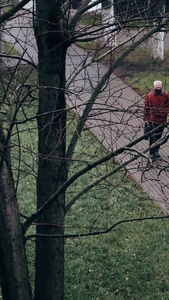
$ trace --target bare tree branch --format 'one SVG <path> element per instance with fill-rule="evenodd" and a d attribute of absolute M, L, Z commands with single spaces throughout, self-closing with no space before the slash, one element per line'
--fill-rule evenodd
<path fill-rule="evenodd" d="M 26 236 L 25 241 L 29 240 L 33 238 L 48 238 L 46 239 L 55 238 L 76 238 L 90 236 L 94 236 L 99 235 L 106 234 L 113 230 L 116 227 L 122 224 L 134 222 L 139 222 L 149 220 L 153 220 L 168 219 L 169 217 L 169 216 L 154 217 L 155 216 L 151 217 L 139 218 L 134 219 L 124 220 L 118 222 L 107 229 L 101 231 L 97 231 L 91 232 L 92 230 L 92 228 L 91 228 L 89 233 L 70 234 L 69 234 L 61 236 L 57 235 L 52 235 L 38 234 L 34 234 Z"/>
<path fill-rule="evenodd" d="M 21 9 L 28 3 L 31 1 L 29 0 L 21 0 L 20 2 L 7 12 L 2 14 L 1 16 L 0 14 L 0 24 L 1 24 L 6 21 Z"/>

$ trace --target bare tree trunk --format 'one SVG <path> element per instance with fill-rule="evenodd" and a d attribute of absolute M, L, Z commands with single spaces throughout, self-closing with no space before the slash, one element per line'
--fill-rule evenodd
<path fill-rule="evenodd" d="M 105 41 L 108 46 L 111 47 L 115 47 L 116 45 L 115 24 L 114 7 L 114 1 L 112 0 L 107 0 L 102 3 L 102 25 L 103 25 L 105 29 L 104 30 Z"/>
<path fill-rule="evenodd" d="M 3 36 L 3 25 L 0 25 L 0 54 L 4 53 L 3 52 L 3 42 L 2 40 Z M 0 0 L 0 16 L 2 14 L 2 10 L 3 6 L 2 0 Z M 0 58 L 0 68 L 4 67 L 3 66 L 3 60 L 1 56 Z"/>
<path fill-rule="evenodd" d="M 153 41 L 152 54 L 152 58 L 155 60 L 162 60 L 160 61 L 164 60 L 164 44 L 165 36 L 164 31 L 162 31 L 155 33 L 153 36 Z M 159 8 L 161 12 L 161 14 L 162 16 L 165 12 L 165 4 L 161 3 Z"/>
<path fill-rule="evenodd" d="M 37 191 L 37 208 L 43 206 L 46 201 L 66 180 L 66 175 L 67 171 L 65 159 L 66 114 L 65 109 L 66 105 L 65 100 L 65 61 L 67 46 L 64 42 L 64 33 L 63 28 L 58 28 L 59 21 L 58 18 L 62 18 L 62 13 L 57 6 L 56 1 L 50 1 L 37 1 L 37 14 L 38 18 L 37 22 L 38 26 L 35 31 L 37 39 L 39 58 L 39 101 L 38 122 L 39 138 L 38 145 L 39 159 L 38 168 Z M 59 300 L 63 299 L 64 277 L 64 238 L 52 238 L 37 238 L 36 245 L 36 253 L 35 300 Z M 37 234 L 47 234 L 49 237 L 51 234 L 62 235 L 64 232 L 65 198 L 64 192 L 52 206 L 37 221 L 45 226 L 37 226 Z M 50 13 L 50 22 L 46 22 L 48 19 Z"/>
<path fill-rule="evenodd" d="M 3 296 L 3 300 L 21 300 L 25 299 L 30 300 L 32 299 L 31 289 L 29 280 L 25 254 L 24 238 L 21 226 L 17 204 L 17 200 L 16 198 L 13 178 L 12 173 L 10 169 L 10 165 L 8 162 L 6 157 L 3 142 L 4 144 L 4 138 L 1 128 L 0 137 L 0 278 Z"/>
<path fill-rule="evenodd" d="M 156 60 L 162 60 L 160 61 L 164 60 L 164 43 L 165 35 L 163 31 L 159 32 L 158 32 L 153 35 L 153 43 L 152 54 L 152 58 Z"/>

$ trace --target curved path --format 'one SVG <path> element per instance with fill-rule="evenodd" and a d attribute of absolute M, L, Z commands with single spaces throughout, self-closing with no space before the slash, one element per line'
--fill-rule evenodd
<path fill-rule="evenodd" d="M 121 147 L 125 147 L 130 143 L 143 135 L 143 126 L 142 115 L 144 100 L 132 89 L 112 73 L 108 84 L 104 90 L 100 93 L 93 110 L 86 123 L 87 126 L 107 150 L 114 151 Z M 135 182 L 146 192 L 147 196 L 160 206 L 162 210 L 165 214 L 168 214 L 169 204 L 169 150 L 169 141 L 160 147 L 160 153 L 163 160 L 158 160 L 150 164 L 148 157 L 148 152 L 143 154 L 143 152 L 148 146 L 148 141 L 144 140 L 131 148 L 126 148 L 126 150 L 123 154 L 116 156 L 116 161 L 120 164 L 125 164 L 137 155 L 142 153 L 140 157 L 127 165 L 125 168 Z M 106 68 L 101 64 L 96 64 L 84 71 L 88 74 L 80 74 L 76 83 L 76 89 L 79 84 L 79 93 L 67 100 L 70 107 L 74 107 L 82 115 L 83 107 L 82 102 L 84 103 L 89 100 L 91 89 L 90 82 L 86 83 L 89 76 L 90 80 L 96 84 L 99 79 L 98 72 L 103 75 L 106 71 Z M 74 57 L 74 63 L 75 65 L 70 65 L 69 72 L 72 67 L 71 73 L 78 65 L 79 61 L 78 57 L 82 58 L 84 54 L 78 49 L 72 50 L 71 57 Z M 165 129 L 163 137 L 165 137 L 168 133 L 168 129 Z M 86 82 L 82 82 L 83 75 L 86 79 Z"/>
<path fill-rule="evenodd" d="M 103 89 L 100 93 L 87 121 L 86 125 L 108 151 L 114 151 L 122 147 L 126 147 L 129 143 L 142 135 L 143 131 L 142 113 L 144 100 L 133 90 L 125 84 L 119 78 L 112 74 L 107 85 Z M 142 155 L 134 161 L 129 163 L 125 168 L 132 178 L 145 192 L 149 198 L 159 205 L 164 213 L 168 215 L 169 211 L 169 150 L 169 141 L 161 146 L 162 159 L 150 164 L 148 158 L 148 153 Z M 67 92 L 67 102 L 70 107 L 77 110 L 81 116 L 83 110 L 95 87 L 107 70 L 106 67 L 99 63 L 96 63 L 79 73 Z M 8 22 L 9 30 L 9 36 L 7 27 L 4 39 L 12 42 L 10 35 L 12 32 L 13 38 L 17 37 L 17 44 L 14 45 L 19 51 L 23 52 L 27 49 L 25 57 L 37 63 L 36 43 L 34 38 L 29 16 L 21 17 L 11 21 L 13 25 L 11 30 Z M 71 75 L 75 73 L 82 62 L 84 57 L 87 60 L 86 54 L 76 47 L 73 47 L 68 50 L 66 71 L 67 79 L 69 79 Z M 116 161 L 120 164 L 125 164 L 139 153 L 141 154 L 148 146 L 148 142 L 144 140 L 131 148 L 126 150 L 123 154 L 116 156 Z M 124 36 L 120 35 L 119 39 L 127 38 L 124 31 Z M 167 36 L 165 44 L 169 46 L 169 40 Z M 20 23 L 25 29 L 20 32 Z M 164 137 L 168 133 L 168 129 L 165 129 Z M 13 63 L 10 60 L 9 64 Z"/>

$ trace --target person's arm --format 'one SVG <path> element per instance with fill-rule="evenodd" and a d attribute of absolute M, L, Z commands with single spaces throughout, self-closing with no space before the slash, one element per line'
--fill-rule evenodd
<path fill-rule="evenodd" d="M 149 119 L 149 94 L 148 94 L 145 99 L 144 107 L 143 118 L 144 121 L 148 121 Z"/>
<path fill-rule="evenodd" d="M 169 94 L 167 92 L 166 94 L 166 108 L 169 114 Z"/>

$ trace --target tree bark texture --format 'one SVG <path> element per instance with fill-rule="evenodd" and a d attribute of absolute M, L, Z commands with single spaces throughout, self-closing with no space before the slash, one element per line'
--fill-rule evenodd
<path fill-rule="evenodd" d="M 113 47 L 117 46 L 116 36 L 115 27 L 115 23 L 114 6 L 114 1 L 112 0 L 102 2 L 102 25 L 105 26 L 104 33 L 106 33 L 104 37 L 105 41 L 105 45 L 106 44 L 111 47 Z"/>
<path fill-rule="evenodd" d="M 37 1 L 36 7 L 37 11 L 37 17 L 35 31 L 38 49 L 39 69 L 39 99 L 38 122 L 38 130 L 39 134 L 38 147 L 39 156 L 38 165 L 37 194 L 37 208 L 40 208 L 55 191 L 65 182 L 67 175 L 65 156 L 66 122 L 65 83 L 65 58 L 68 45 L 65 43 L 64 16 L 62 18 L 61 3 L 53 1 Z M 52 238 L 37 238 L 36 243 L 36 260 L 35 264 L 36 268 L 35 283 L 35 300 L 59 300 L 63 299 L 64 277 L 64 238 Z M 64 232 L 65 194 L 62 194 L 56 201 L 37 221 L 42 225 L 37 226 L 37 234 L 53 234 L 62 235 Z"/>
<path fill-rule="evenodd" d="M 0 277 L 3 299 L 4 300 L 32 300 L 32 294 L 28 274 L 25 252 L 24 238 L 21 226 L 18 209 L 12 172 L 11 173 L 10 165 L 7 160 L 7 156 L 4 150 L 4 139 L 2 129 L 0 129 Z"/>
<path fill-rule="evenodd" d="M 163 61 L 164 59 L 164 44 L 165 36 L 164 32 L 160 31 L 162 32 L 158 32 L 153 35 L 153 43 L 152 54 L 152 58 L 155 60 Z"/>

